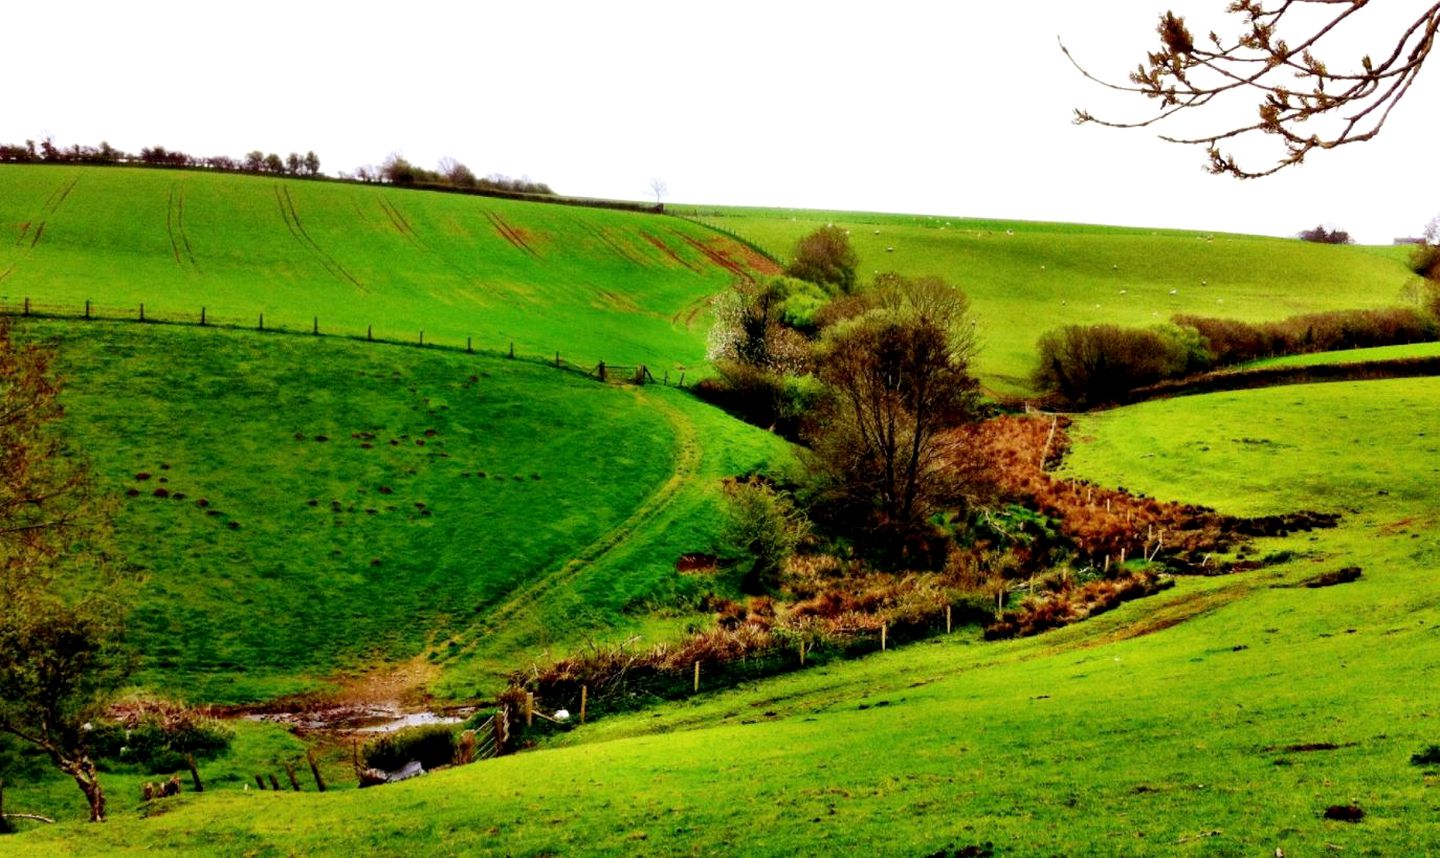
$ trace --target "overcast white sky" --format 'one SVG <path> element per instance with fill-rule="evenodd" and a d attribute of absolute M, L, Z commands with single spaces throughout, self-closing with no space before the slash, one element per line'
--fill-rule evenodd
<path fill-rule="evenodd" d="M 1428 68 L 1378 140 L 1316 156 L 1302 168 L 1252 183 L 1205 175 L 1199 149 L 1160 143 L 1148 132 L 1072 126 L 1072 107 L 1105 108 L 1110 97 L 1072 70 L 1055 44 L 1058 35 L 1097 72 L 1119 80 L 1156 44 L 1154 21 L 1167 7 L 1188 15 L 1203 33 L 1226 0 L 971 2 L 513 2 L 321 3 L 263 0 L 235 3 L 72 0 L 66 3 L 28 2 L 7 9 L 0 141 L 53 136 L 59 144 L 108 142 L 129 151 L 156 144 L 204 155 L 315 150 L 330 174 L 381 161 L 392 150 L 425 167 L 451 155 L 481 174 L 530 175 L 567 194 L 644 199 L 652 175 L 668 180 L 670 201 L 847 209 L 1179 227 L 1287 235 L 1319 222 L 1340 225 L 1368 243 L 1417 233 L 1440 209 L 1434 153 L 1440 68 Z M 1419 14 L 1415 0 L 1391 0 L 1362 13 L 1353 44 L 1329 62 L 1388 51 L 1397 14 Z"/>

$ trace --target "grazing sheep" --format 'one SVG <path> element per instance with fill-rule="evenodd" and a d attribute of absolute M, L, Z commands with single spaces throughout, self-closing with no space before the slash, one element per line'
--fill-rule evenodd
<path fill-rule="evenodd" d="M 1169 292 L 1170 295 L 1174 296 L 1178 294 L 1178 289 L 1171 289 Z"/>
<path fill-rule="evenodd" d="M 893 246 L 887 246 L 886 251 L 888 253 L 892 253 L 895 251 L 894 250 Z"/>

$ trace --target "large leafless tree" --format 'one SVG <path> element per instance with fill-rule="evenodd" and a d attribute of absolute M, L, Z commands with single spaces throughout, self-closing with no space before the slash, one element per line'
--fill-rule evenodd
<path fill-rule="evenodd" d="M 1166 141 L 1204 147 L 1210 172 L 1255 179 L 1301 163 L 1310 153 L 1372 139 L 1381 131 L 1396 104 L 1410 92 L 1435 43 L 1440 21 L 1440 3 L 1419 2 L 1397 32 L 1388 32 L 1373 52 L 1332 65 L 1331 46 L 1339 36 L 1363 33 L 1367 11 L 1396 8 L 1394 0 L 1384 4 L 1361 0 L 1232 0 L 1225 10 L 1237 20 L 1237 35 L 1226 37 L 1213 31 L 1197 39 L 1183 17 L 1167 11 L 1158 22 L 1159 46 L 1130 74 L 1128 83 L 1109 82 L 1091 73 L 1060 45 L 1082 73 L 1110 89 L 1137 94 L 1159 103 L 1149 116 L 1131 120 L 1102 118 L 1082 109 L 1076 110 L 1075 121 L 1119 128 L 1148 128 L 1185 112 L 1217 116 L 1221 101 L 1248 101 L 1254 108 L 1248 119 L 1221 122 L 1206 131 L 1183 136 L 1160 135 Z M 1272 136 L 1282 145 L 1275 162 L 1252 167 L 1242 164 L 1231 151 L 1241 138 Z"/>

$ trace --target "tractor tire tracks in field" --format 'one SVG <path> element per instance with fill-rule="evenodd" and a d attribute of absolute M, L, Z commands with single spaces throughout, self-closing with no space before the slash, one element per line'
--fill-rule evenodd
<path fill-rule="evenodd" d="M 487 211 L 486 215 L 497 232 L 514 247 L 538 259 L 538 254 L 535 249 L 531 247 L 523 233 L 507 222 L 498 214 Z"/>
<path fill-rule="evenodd" d="M 746 283 L 754 283 L 754 278 L 745 268 L 731 259 L 725 254 L 696 239 L 677 230 L 671 229 L 672 234 L 681 239 L 710 260 L 712 264 L 725 270 Z"/>
<path fill-rule="evenodd" d="M 282 219 L 294 238 L 315 257 L 327 271 L 338 280 L 347 281 L 363 292 L 368 291 L 362 283 L 319 245 L 308 233 L 301 222 L 287 186 L 278 183 L 275 187 L 275 194 Z"/>
<path fill-rule="evenodd" d="M 589 233 L 602 243 L 608 247 L 624 260 L 638 267 L 650 267 L 647 261 L 622 244 L 604 227 L 595 225 L 575 216 L 572 221 L 578 228 Z"/>
<path fill-rule="evenodd" d="M 184 226 L 184 183 L 175 181 L 170 188 L 166 219 L 166 227 L 174 259 L 177 265 L 184 269 L 188 265 L 189 269 L 199 274 L 199 268 L 194 255 L 192 246 Z"/>
<path fill-rule="evenodd" d="M 516 618 L 536 610 L 552 595 L 577 579 L 635 540 L 649 536 L 647 528 L 669 510 L 687 484 L 698 475 L 701 461 L 701 450 L 695 427 L 670 405 L 656 396 L 651 402 L 670 422 L 676 433 L 677 458 L 672 474 L 627 516 L 569 558 L 547 569 L 528 582 L 519 586 L 488 611 L 477 627 L 466 633 L 475 638 L 459 651 L 473 651 L 484 638 L 515 624 Z"/>
<path fill-rule="evenodd" d="M 377 199 L 380 208 L 397 233 L 409 243 L 423 253 L 436 259 L 468 282 L 479 282 L 479 276 L 456 262 L 445 254 L 437 250 L 421 237 L 404 214 L 394 202 L 380 195 Z"/>
<path fill-rule="evenodd" d="M 696 273 L 701 273 L 702 269 L 699 265 L 693 264 L 682 258 L 660 237 L 647 231 L 642 231 L 642 235 L 650 244 L 663 253 L 676 263 Z"/>
<path fill-rule="evenodd" d="M 79 181 L 78 175 L 54 188 L 43 204 L 39 217 L 23 223 L 14 245 L 25 249 L 19 259 L 11 263 L 0 275 L 0 282 L 9 277 L 15 270 L 19 263 L 29 258 L 42 239 L 48 221 L 56 215 Z"/>

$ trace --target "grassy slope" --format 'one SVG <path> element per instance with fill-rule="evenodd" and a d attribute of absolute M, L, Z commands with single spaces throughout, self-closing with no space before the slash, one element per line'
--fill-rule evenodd
<path fill-rule="evenodd" d="M 1007 393 L 1025 392 L 1037 337 L 1046 330 L 1066 324 L 1112 323 L 1139 326 L 1164 321 L 1177 312 L 1267 320 L 1302 312 L 1395 304 L 1412 276 L 1405 264 L 1405 249 L 1325 246 L 1272 238 L 1131 228 L 917 216 L 705 207 L 694 212 L 703 220 L 748 238 L 784 260 L 798 238 L 828 222 L 849 229 L 863 276 L 890 269 L 912 275 L 937 275 L 962 286 L 971 298 L 985 335 L 978 367 L 987 384 Z"/>
<path fill-rule="evenodd" d="M 1256 368 L 1318 366 L 1425 357 L 1440 355 L 1440 343 L 1421 343 L 1415 344 L 1335 351 L 1262 359 L 1245 364 L 1239 369 L 1252 369 Z"/>
<path fill-rule="evenodd" d="M 193 851 L 330 854 L 414 848 L 494 854 L 736 852 L 770 854 L 829 851 L 919 854 L 989 840 L 1004 854 L 1270 854 L 1279 846 L 1288 854 L 1426 854 L 1440 846 L 1432 794 L 1437 776 L 1409 764 L 1409 755 L 1439 740 L 1432 679 L 1440 669 L 1436 518 L 1440 441 L 1429 434 L 1440 415 L 1440 380 L 1397 381 L 1289 387 L 1150 403 L 1081 420 L 1070 471 L 1157 495 L 1211 503 L 1229 512 L 1256 513 L 1319 507 L 1347 513 L 1341 529 L 1268 542 L 1262 550 L 1292 549 L 1298 558 L 1253 574 L 1181 582 L 1175 590 L 1068 629 L 1023 641 L 980 645 L 971 633 L 695 699 L 576 730 L 548 750 L 449 772 L 385 790 L 323 797 L 226 793 L 188 799 L 159 819 L 36 831 L 15 840 L 16 854 L 108 852 L 163 844 Z M 1365 567 L 1360 582 L 1319 590 L 1283 586 L 1351 562 Z M 1360 825 L 1325 821 L 1323 808 L 1355 801 L 1368 812 Z M 1335 750 L 1288 750 L 1313 743 L 1334 743 Z"/>
<path fill-rule="evenodd" d="M 661 369 L 701 362 L 707 297 L 723 289 L 733 277 L 686 241 L 713 242 L 739 260 L 741 248 L 690 222 L 650 215 L 343 184 L 162 170 L 0 165 L 0 294 L 13 305 L 25 297 L 77 311 L 87 301 L 133 313 L 143 301 L 149 314 L 197 314 L 204 305 L 211 317 L 252 325 L 263 311 L 267 324 L 309 330 L 315 316 L 326 331 L 362 334 L 373 324 L 376 336 L 412 340 L 423 330 L 428 340 L 462 345 L 471 336 L 477 348 L 551 355 L 558 349 L 578 363 L 647 363 Z"/>
<path fill-rule="evenodd" d="M 132 324 L 30 322 L 26 334 L 59 342 L 69 431 L 94 463 L 106 493 L 140 492 L 121 501 L 115 531 L 125 557 L 143 569 L 146 581 L 133 622 L 137 643 L 145 658 L 142 680 L 193 700 L 242 701 L 308 688 L 334 671 L 425 654 L 441 665 L 464 645 L 491 653 L 490 674 L 468 664 L 464 693 L 493 684 L 493 671 L 521 665 L 536 643 L 572 644 L 585 634 L 644 626 L 643 604 L 688 617 L 684 596 L 701 585 L 672 571 L 679 553 L 713 549 L 718 477 L 788 455 L 774 437 L 728 419 L 673 390 L 618 389 L 524 362 L 331 339 Z M 494 633 L 492 615 L 509 609 L 517 593 L 579 555 L 587 558 L 505 625 L 504 641 Z M 681 522 L 634 520 L 661 493 L 682 499 L 688 516 Z M 704 467 L 691 460 L 698 431 L 708 439 Z M 612 551 L 585 553 L 596 542 L 618 543 Z"/>

